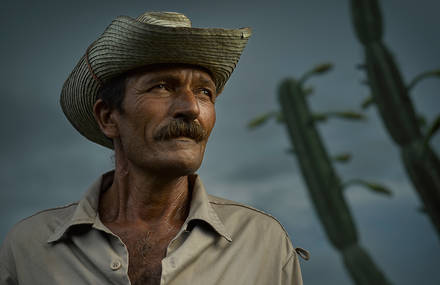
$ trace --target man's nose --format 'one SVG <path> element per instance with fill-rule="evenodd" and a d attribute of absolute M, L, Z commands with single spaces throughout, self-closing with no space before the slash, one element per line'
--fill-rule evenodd
<path fill-rule="evenodd" d="M 183 89 L 179 90 L 174 103 L 173 118 L 180 118 L 192 121 L 198 117 L 200 113 L 199 103 L 196 95 L 193 91 L 188 88 Z"/>

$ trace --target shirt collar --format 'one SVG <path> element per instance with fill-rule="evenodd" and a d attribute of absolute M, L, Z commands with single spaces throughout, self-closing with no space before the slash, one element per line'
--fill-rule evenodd
<path fill-rule="evenodd" d="M 107 173 L 103 175 L 91 185 L 83 197 L 79 202 L 76 207 L 72 215 L 66 217 L 54 231 L 50 236 L 47 242 L 53 242 L 57 241 L 73 226 L 83 224 L 93 224 L 95 221 L 97 216 L 97 212 L 102 181 L 104 176 L 108 174 Z"/>
<path fill-rule="evenodd" d="M 98 217 L 98 213 L 99 197 L 103 181 L 113 176 L 113 171 L 104 174 L 96 181 L 91 185 L 84 196 L 79 202 L 72 215 L 67 217 L 54 231 L 49 237 L 47 241 L 49 243 L 57 241 L 73 226 L 83 224 L 89 224 L 101 230 L 108 231 L 103 226 Z M 191 175 L 189 178 L 193 185 L 192 197 L 189 214 L 183 226 L 187 228 L 191 221 L 203 221 L 209 224 L 215 232 L 227 240 L 232 241 L 230 234 L 227 231 L 223 223 L 209 201 L 209 197 L 201 180 L 198 175 Z"/>
<path fill-rule="evenodd" d="M 190 181 L 193 180 L 194 181 L 193 185 L 192 198 L 189 214 L 187 219 L 185 223 L 187 227 L 190 221 L 195 221 L 199 220 L 203 221 L 207 223 L 220 235 L 227 240 L 231 242 L 232 240 L 231 235 L 227 231 L 223 223 L 209 201 L 209 197 L 201 180 L 198 175 L 190 176 Z"/>

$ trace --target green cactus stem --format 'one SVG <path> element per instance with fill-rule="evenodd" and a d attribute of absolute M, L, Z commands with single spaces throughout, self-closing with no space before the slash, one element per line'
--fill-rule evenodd
<path fill-rule="evenodd" d="M 382 41 L 383 28 L 379 4 L 377 0 L 351 0 L 352 19 L 357 37 L 362 44 L 365 52 L 367 76 L 374 102 L 378 109 L 385 126 L 394 142 L 399 146 L 402 159 L 406 170 L 438 234 L 440 235 L 440 161 L 428 142 L 420 127 L 420 123 L 408 93 L 410 89 L 421 79 L 431 76 L 438 76 L 435 71 L 428 72 L 419 76 L 407 86 L 404 82 L 397 65 L 389 51 Z"/>
<path fill-rule="evenodd" d="M 344 186 L 332 165 L 331 160 L 315 126 L 316 123 L 307 103 L 301 82 L 294 79 L 287 79 L 282 82 L 279 88 L 279 98 L 281 109 L 290 139 L 295 150 L 302 174 L 307 185 L 312 203 L 328 238 L 334 247 L 339 250 L 349 273 L 356 285 L 374 285 L 390 284 L 383 273 L 377 266 L 372 259 L 358 241 L 358 235 L 349 207 L 343 196 L 343 190 Z"/>

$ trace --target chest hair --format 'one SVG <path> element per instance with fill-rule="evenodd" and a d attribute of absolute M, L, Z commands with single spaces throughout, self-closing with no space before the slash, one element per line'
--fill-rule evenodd
<path fill-rule="evenodd" d="M 133 285 L 160 285 L 162 267 L 161 260 L 165 257 L 168 244 L 177 232 L 173 230 L 168 232 L 154 232 L 150 231 L 146 232 L 132 231 L 125 231 L 117 233 L 128 249 L 129 257 L 129 264 L 128 273 L 130 280 Z"/>

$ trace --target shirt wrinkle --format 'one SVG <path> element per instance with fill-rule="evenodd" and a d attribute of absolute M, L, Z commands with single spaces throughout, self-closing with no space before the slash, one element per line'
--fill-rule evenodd
<path fill-rule="evenodd" d="M 12 279 L 16 285 L 17 283 L 18 285 L 17 277 L 16 279 L 15 274 L 12 274 L 8 268 L 4 266 L 1 266 L 1 264 L 0 264 L 1 268 L 8 273 L 8 277 Z M 2 280 L 1 278 L 0 281 Z M 4 278 L 3 276 L 2 278 Z"/>
<path fill-rule="evenodd" d="M 289 235 L 287 231 L 278 219 L 271 215 L 261 210 L 255 208 L 248 205 L 243 204 L 236 202 L 223 199 L 221 199 L 225 201 L 219 202 L 221 201 L 217 201 L 214 199 L 218 199 L 218 197 L 210 195 L 214 200 L 209 201 L 212 204 L 227 206 L 235 206 L 245 208 L 256 212 L 264 215 L 268 217 L 277 222 L 284 232 L 287 238 L 289 238 Z"/>
<path fill-rule="evenodd" d="M 295 254 L 296 254 L 295 250 L 292 250 L 289 254 L 286 259 L 283 263 L 282 270 L 286 269 L 285 268 L 289 263 L 292 258 L 294 258 Z"/>

